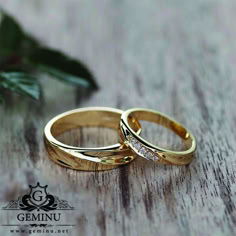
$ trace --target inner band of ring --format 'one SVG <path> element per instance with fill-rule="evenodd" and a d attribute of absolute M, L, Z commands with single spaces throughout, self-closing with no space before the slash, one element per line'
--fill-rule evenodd
<path fill-rule="evenodd" d="M 196 149 L 196 141 L 193 135 L 179 123 L 167 116 L 162 113 L 149 109 L 133 108 L 135 109 L 130 109 L 124 112 L 121 117 L 120 125 L 122 137 L 127 145 L 129 145 L 135 153 L 147 159 L 163 163 L 170 164 L 183 165 L 188 164 L 192 161 L 193 155 Z M 137 134 L 134 131 L 131 126 L 133 119 L 138 120 L 143 120 L 156 123 L 165 127 L 171 130 L 179 136 L 183 140 L 184 144 L 186 150 L 182 151 L 174 151 L 165 149 L 154 145 L 145 140 Z"/>
<path fill-rule="evenodd" d="M 118 109 L 103 107 L 91 107 L 87 108 L 82 108 L 73 110 L 60 114 L 48 122 L 44 129 L 45 145 L 49 154 L 49 158 L 58 164 L 69 168 L 83 170 L 106 170 L 115 168 L 121 165 L 129 163 L 135 158 L 135 154 L 123 144 L 119 143 L 105 147 L 91 148 L 76 147 L 64 144 L 56 139 L 57 136 L 65 132 L 75 128 L 88 126 L 105 127 L 114 129 L 118 131 L 120 118 L 123 111 Z M 131 125 L 134 130 L 139 134 L 141 131 L 141 127 L 138 121 L 134 121 Z"/>

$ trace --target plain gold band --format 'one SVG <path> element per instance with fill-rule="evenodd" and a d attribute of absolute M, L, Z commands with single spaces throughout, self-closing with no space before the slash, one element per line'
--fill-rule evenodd
<path fill-rule="evenodd" d="M 193 135 L 189 131 L 176 121 L 167 116 L 162 113 L 149 109 L 137 108 L 127 110 L 123 113 L 121 117 L 120 126 L 122 137 L 127 145 L 138 155 L 150 160 L 157 162 L 169 164 L 184 165 L 188 164 L 192 161 L 193 155 L 196 149 L 196 141 Z M 152 144 L 147 141 L 134 132 L 131 125 L 134 120 L 143 120 L 156 123 L 165 127 L 171 130 L 179 136 L 183 140 L 186 150 L 182 151 L 176 151 L 168 150 Z M 158 137 L 158 133 L 156 136 Z"/>
<path fill-rule="evenodd" d="M 120 143 L 104 147 L 94 148 L 86 148 L 76 147 L 64 144 L 58 141 L 56 137 L 64 132 L 75 128 L 88 126 L 105 127 L 114 129 L 118 131 L 119 127 L 120 118 L 123 111 L 118 109 L 103 107 L 91 107 L 87 108 L 82 108 L 73 110 L 60 114 L 48 122 L 44 130 L 45 145 L 49 154 L 49 158 L 58 164 L 69 168 L 81 170 L 105 170 L 112 169 L 131 162 L 135 158 L 135 154 L 128 148 L 124 144 Z M 134 121 L 131 125 L 134 130 L 138 133 L 142 132 L 138 121 Z"/>

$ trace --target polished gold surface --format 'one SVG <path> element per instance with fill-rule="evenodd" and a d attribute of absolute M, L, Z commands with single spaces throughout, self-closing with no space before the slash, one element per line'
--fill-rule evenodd
<path fill-rule="evenodd" d="M 122 137 L 127 147 L 131 147 L 134 152 L 140 156 L 153 161 L 161 163 L 170 164 L 183 165 L 188 164 L 192 161 L 193 155 L 196 149 L 196 141 L 193 135 L 179 123 L 167 116 L 159 112 L 150 109 L 134 108 L 135 109 L 130 109 L 124 112 L 121 117 L 120 126 Z M 179 136 L 183 140 L 184 144 L 186 150 L 182 151 L 176 151 L 165 149 L 150 143 L 141 137 L 133 130 L 132 125 L 135 120 L 142 120 L 157 123 L 155 124 L 161 125 L 169 129 Z M 158 132 L 156 136 L 158 139 Z"/>
<path fill-rule="evenodd" d="M 73 110 L 60 114 L 48 122 L 44 130 L 45 145 L 51 160 L 58 164 L 69 168 L 81 170 L 105 170 L 112 169 L 131 162 L 135 158 L 135 154 L 128 148 L 124 144 L 120 143 L 104 147 L 92 148 L 88 148 L 76 147 L 65 144 L 57 140 L 56 137 L 65 132 L 75 128 L 88 126 L 105 127 L 115 129 L 118 133 L 120 118 L 123 111 L 118 109 L 103 107 L 90 107 L 88 108 L 82 108 Z M 139 122 L 134 119 L 131 123 L 131 127 L 135 132 L 140 133 L 141 129 Z"/>

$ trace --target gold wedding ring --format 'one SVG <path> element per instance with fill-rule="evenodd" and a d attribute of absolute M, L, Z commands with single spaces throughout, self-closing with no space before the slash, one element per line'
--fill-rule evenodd
<path fill-rule="evenodd" d="M 150 160 L 161 163 L 181 165 L 189 164 L 192 161 L 193 155 L 196 149 L 196 141 L 193 135 L 179 123 L 165 115 L 159 112 L 149 109 L 134 108 L 127 110 L 122 114 L 120 122 L 120 127 L 123 139 L 126 145 L 132 149 L 135 153 L 144 158 Z M 135 120 L 143 120 L 156 123 L 165 127 L 171 130 L 179 136 L 183 140 L 184 144 L 186 150 L 182 151 L 174 151 L 165 149 L 154 145 L 150 143 L 144 139 L 138 134 L 134 130 L 131 125 Z"/>
<path fill-rule="evenodd" d="M 65 132 L 75 128 L 88 126 L 105 127 L 117 130 L 119 129 L 120 118 L 123 111 L 118 109 L 102 107 L 91 107 L 89 108 L 82 108 L 73 110 L 60 114 L 48 122 L 44 130 L 45 144 L 47 150 L 49 154 L 50 159 L 56 163 L 65 167 L 81 170 L 105 170 L 112 169 L 131 162 L 135 158 L 135 154 L 127 147 L 123 143 L 119 143 L 104 147 L 90 148 L 76 147 L 65 144 L 56 139 L 57 136 Z M 141 126 L 137 120 L 134 119 L 130 124 L 132 128 L 132 132 L 139 134 L 141 130 Z"/>

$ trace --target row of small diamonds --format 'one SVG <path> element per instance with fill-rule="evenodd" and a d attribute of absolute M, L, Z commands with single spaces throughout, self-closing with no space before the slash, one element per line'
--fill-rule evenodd
<path fill-rule="evenodd" d="M 143 145 L 136 139 L 132 136 L 130 134 L 127 138 L 128 141 L 131 147 L 134 148 L 137 153 L 141 156 L 142 156 L 147 159 L 155 161 L 156 160 L 158 160 L 158 155 L 147 148 Z"/>

